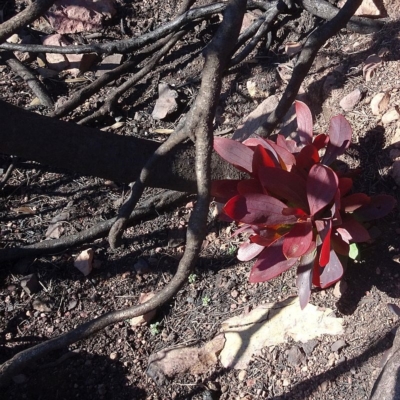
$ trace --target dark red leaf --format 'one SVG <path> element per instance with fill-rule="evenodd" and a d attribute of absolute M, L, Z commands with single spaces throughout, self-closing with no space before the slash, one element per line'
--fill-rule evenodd
<path fill-rule="evenodd" d="M 296 223 L 284 238 L 283 247 L 283 253 L 286 258 L 297 258 L 302 256 L 306 253 L 310 246 L 312 241 L 313 236 L 312 231 L 312 225 L 311 221 L 305 221 Z"/>
<path fill-rule="evenodd" d="M 396 201 L 393 196 L 381 194 L 383 195 L 372 196 L 370 203 L 359 208 L 353 213 L 357 218 L 359 220 L 363 221 L 367 221 L 384 217 L 392 211 L 396 204 Z"/>
<path fill-rule="evenodd" d="M 325 267 L 321 268 L 320 279 L 320 288 L 326 288 L 330 286 L 339 280 L 340 280 L 343 274 L 343 267 L 338 257 L 335 252 L 336 251 L 331 250 L 330 259 L 329 263 Z"/>
<path fill-rule="evenodd" d="M 266 246 L 264 246 L 254 243 L 246 241 L 246 242 L 242 243 L 238 251 L 237 258 L 241 261 L 248 261 L 259 255 L 264 248 Z"/>
<path fill-rule="evenodd" d="M 354 219 L 352 217 L 348 216 L 336 230 L 341 236 L 343 240 L 347 243 L 354 242 L 354 243 L 365 242 L 371 239 L 369 234 L 365 227 L 358 222 Z"/>
<path fill-rule="evenodd" d="M 299 218 L 303 219 L 309 215 L 302 210 L 303 209 L 297 208 L 288 208 L 290 207 L 283 209 L 282 213 L 284 214 L 282 215 L 293 215 Z"/>
<path fill-rule="evenodd" d="M 286 169 L 290 170 L 290 166 L 294 165 L 296 162 L 296 160 L 293 154 L 288 150 L 284 147 L 282 147 L 276 144 L 272 141 L 268 139 L 266 141 L 268 142 L 275 151 L 280 159 L 280 161 L 282 161 L 286 167 Z"/>
<path fill-rule="evenodd" d="M 249 194 L 245 196 L 238 195 L 228 201 L 224 208 L 224 212 L 230 217 L 237 221 L 243 222 L 248 224 L 268 226 L 283 224 L 292 224 L 296 222 L 296 218 L 292 216 L 284 216 L 282 213 L 283 208 L 286 208 L 286 205 L 278 200 L 270 196 L 262 194 Z"/>
<path fill-rule="evenodd" d="M 225 203 L 231 198 L 238 194 L 239 194 L 237 186 L 242 180 L 215 180 L 211 182 L 211 188 L 210 193 L 212 197 L 214 197 L 217 202 Z"/>
<path fill-rule="evenodd" d="M 283 135 L 279 134 L 277 135 L 276 144 L 279 146 L 286 149 L 289 153 L 294 154 L 299 152 L 301 150 L 300 149 L 295 141 L 291 139 L 285 139 L 285 137 Z"/>
<path fill-rule="evenodd" d="M 339 188 L 341 197 L 345 196 L 348 192 L 349 193 L 353 185 L 353 181 L 351 178 L 345 177 L 340 177 L 339 180 Z"/>
<path fill-rule="evenodd" d="M 261 183 L 266 189 L 268 193 L 272 194 L 301 208 L 307 209 L 306 182 L 304 179 L 297 175 L 279 168 L 261 167 L 258 175 Z"/>
<path fill-rule="evenodd" d="M 244 224 L 232 234 L 232 237 L 239 235 L 241 233 L 253 233 L 254 231 L 253 227 L 251 225 L 247 224 Z"/>
<path fill-rule="evenodd" d="M 270 246 L 264 249 L 260 254 L 257 260 L 253 266 L 250 275 L 249 280 L 251 283 L 255 283 L 267 281 L 279 275 L 298 263 L 300 261 L 294 258 L 292 259 L 286 259 L 283 254 L 282 249 L 283 241 L 283 237 L 274 243 Z"/>
<path fill-rule="evenodd" d="M 328 263 L 330 259 L 331 244 L 331 240 L 332 222 L 330 218 L 325 220 L 316 220 L 315 223 L 318 232 L 322 243 L 320 249 L 319 262 L 320 266 L 324 266 Z"/>
<path fill-rule="evenodd" d="M 296 166 L 301 169 L 308 171 L 312 168 L 311 167 L 317 163 L 319 163 L 320 159 L 317 148 L 314 145 L 310 144 L 302 148 L 302 150 L 297 154 L 296 159 Z"/>
<path fill-rule="evenodd" d="M 321 287 L 320 278 L 321 271 L 322 269 L 319 265 L 318 259 L 316 258 L 314 262 L 314 266 L 312 272 L 312 283 L 317 287 Z"/>
<path fill-rule="evenodd" d="M 257 136 L 258 137 L 254 137 L 246 139 L 243 143 L 244 145 L 250 147 L 253 151 L 259 145 L 260 145 L 267 150 L 272 154 L 276 161 L 277 165 L 279 165 L 279 158 L 273 147 L 266 140 L 262 138 Z"/>
<path fill-rule="evenodd" d="M 260 193 L 260 194 L 264 193 L 263 187 L 262 186 L 258 179 L 246 179 L 238 182 L 237 187 L 237 194 L 245 195 L 251 193 Z M 230 196 L 229 198 L 233 197 L 234 196 Z"/>
<path fill-rule="evenodd" d="M 324 156 L 322 162 L 323 164 L 328 165 L 335 161 L 338 156 L 344 153 L 349 146 L 351 142 L 352 130 L 350 125 L 343 115 L 339 115 L 334 117 L 330 119 L 329 136 L 329 142 Z"/>
<path fill-rule="evenodd" d="M 318 149 L 316 150 L 319 150 L 323 148 L 327 145 L 329 141 L 329 137 L 327 135 L 323 134 L 320 134 L 315 137 L 314 138 L 312 145 Z"/>
<path fill-rule="evenodd" d="M 306 144 L 311 144 L 312 140 L 313 132 L 313 124 L 312 115 L 310 110 L 306 104 L 300 101 L 295 101 L 296 116 L 297 118 L 298 134 L 301 143 Z"/>
<path fill-rule="evenodd" d="M 311 292 L 312 280 L 312 273 L 314 264 L 316 257 L 316 247 L 315 242 L 313 242 L 306 254 L 301 257 L 299 267 L 298 265 L 297 274 L 296 285 L 298 289 L 298 293 L 301 309 L 304 309 L 307 304 L 308 304 Z"/>
<path fill-rule="evenodd" d="M 307 181 L 307 196 L 311 215 L 314 215 L 328 205 L 333 199 L 338 188 L 338 177 L 332 169 L 321 164 L 315 164 L 311 169 Z"/>
<path fill-rule="evenodd" d="M 248 147 L 241 143 L 231 139 L 224 138 L 218 137 L 214 137 L 214 150 L 226 161 L 230 163 L 236 167 L 247 172 L 252 173 L 252 167 L 253 151 Z"/>
<path fill-rule="evenodd" d="M 335 231 L 331 236 L 331 246 L 334 251 L 338 254 L 345 256 L 348 256 L 350 248 L 348 243 L 345 242 L 341 237 L 338 232 Z"/>
<path fill-rule="evenodd" d="M 261 166 L 272 167 L 280 167 L 279 163 L 276 160 L 275 161 L 271 152 L 260 145 L 257 145 L 257 146 L 254 151 L 253 161 L 252 166 L 252 170 L 254 175 L 258 175 L 258 171 Z"/>
<path fill-rule="evenodd" d="M 270 229 L 266 228 L 268 229 L 261 229 L 258 234 L 253 235 L 250 237 L 250 241 L 254 243 L 256 243 L 262 246 L 266 247 L 270 246 L 270 245 L 281 237 L 281 235 L 277 233 L 275 229 Z"/>
<path fill-rule="evenodd" d="M 332 226 L 337 226 L 341 224 L 342 223 L 342 219 L 340 211 L 341 207 L 341 202 L 340 191 L 339 188 L 336 192 L 334 197 L 334 201 L 330 210 L 332 218 Z"/>
<path fill-rule="evenodd" d="M 355 193 L 341 199 L 341 209 L 345 211 L 346 212 L 352 212 L 360 208 L 361 206 L 369 204 L 371 202 L 371 198 L 365 194 L 363 193 Z"/>

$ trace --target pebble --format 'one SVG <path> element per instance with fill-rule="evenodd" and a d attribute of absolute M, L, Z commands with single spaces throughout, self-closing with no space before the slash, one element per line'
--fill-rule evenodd
<path fill-rule="evenodd" d="M 118 358 L 118 354 L 116 352 L 112 352 L 114 353 L 111 353 L 109 357 L 110 357 L 111 360 L 116 360 Z"/>
<path fill-rule="evenodd" d="M 303 344 L 302 347 L 305 353 L 309 356 L 313 351 L 318 344 L 318 341 L 315 339 L 313 339 Z"/>
<path fill-rule="evenodd" d="M 247 373 L 246 370 L 241 370 L 238 375 L 238 379 L 239 381 L 243 381 L 246 377 Z"/>
<path fill-rule="evenodd" d="M 292 348 L 288 350 L 287 354 L 288 358 L 287 360 L 290 365 L 295 366 L 301 364 L 305 358 L 305 356 L 302 352 L 298 346 L 293 346 Z"/>
<path fill-rule="evenodd" d="M 336 352 L 340 350 L 344 347 L 346 346 L 346 342 L 342 339 L 339 339 L 331 345 L 331 351 Z"/>

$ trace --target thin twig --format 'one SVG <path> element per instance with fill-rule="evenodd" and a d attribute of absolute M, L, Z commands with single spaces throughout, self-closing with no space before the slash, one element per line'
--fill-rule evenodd
<path fill-rule="evenodd" d="M 17 164 L 19 160 L 19 158 L 17 157 L 13 157 L 11 162 L 7 170 L 3 175 L 0 180 L 0 189 L 1 191 L 10 177 Z"/>
<path fill-rule="evenodd" d="M 2 43 L 13 34 L 32 22 L 42 15 L 51 7 L 55 0 L 37 0 L 31 3 L 27 8 L 10 19 L 6 21 L 0 25 L 0 43 Z"/>
<path fill-rule="evenodd" d="M 82 231 L 76 234 L 52 240 L 46 240 L 30 245 L 22 247 L 4 248 L 0 250 L 0 261 L 3 263 L 7 261 L 11 261 L 24 258 L 31 258 L 51 254 L 59 253 L 68 249 L 106 236 L 117 217 L 101 222 L 88 229 Z M 149 218 L 175 206 L 181 205 L 183 201 L 188 198 L 188 194 L 172 191 L 166 191 L 158 195 L 150 197 L 148 200 L 142 202 L 137 209 L 133 210 L 129 218 L 128 226 L 132 225 L 136 222 Z"/>
<path fill-rule="evenodd" d="M 293 71 L 292 76 L 276 109 L 270 114 L 266 120 L 261 121 L 260 126 L 256 133 L 262 136 L 269 136 L 278 124 L 283 118 L 293 103 L 298 93 L 300 87 L 304 79 L 308 73 L 319 50 L 329 39 L 340 31 L 340 29 L 344 28 L 351 17 L 360 5 L 363 0 L 347 0 L 344 6 L 334 18 L 315 30 L 308 38 L 300 54 Z"/>
<path fill-rule="evenodd" d="M 40 100 L 41 104 L 47 107 L 53 107 L 54 103 L 49 94 L 47 90 L 44 86 L 29 69 L 28 67 L 22 64 L 11 52 L 4 57 L 6 63 L 12 70 L 15 73 L 21 77 L 31 89 L 38 98 Z"/>

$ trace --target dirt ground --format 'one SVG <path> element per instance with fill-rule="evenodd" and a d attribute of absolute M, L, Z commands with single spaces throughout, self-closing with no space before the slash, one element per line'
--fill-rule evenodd
<path fill-rule="evenodd" d="M 323 335 L 308 343 L 295 342 L 289 339 L 286 343 L 265 348 L 253 358 L 245 372 L 216 365 L 202 375 L 181 374 L 159 385 L 146 374 L 149 356 L 159 350 L 180 345 L 199 346 L 214 338 L 226 319 L 249 311 L 261 304 L 279 301 L 296 294 L 295 271 L 291 270 L 270 282 L 253 285 L 247 282 L 252 263 L 242 263 L 235 258 L 240 239 L 231 235 L 235 228 L 215 217 L 212 204 L 209 217 L 209 232 L 192 279 L 171 302 L 158 311 L 151 325 L 133 327 L 126 321 L 107 328 L 100 333 L 59 352 L 52 353 L 14 378 L 12 385 L 0 393 L 2 399 L 219 399 L 342 399 L 367 399 L 381 367 L 384 352 L 391 346 L 398 321 L 388 308 L 387 303 L 400 304 L 400 217 L 398 207 L 387 217 L 368 226 L 373 241 L 362 245 L 359 260 L 349 263 L 340 289 L 314 290 L 310 302 L 322 309 L 331 308 L 336 317 L 343 318 L 344 335 Z M 173 276 L 184 248 L 184 235 L 192 205 L 189 200 L 180 207 L 143 222 L 127 230 L 122 248 L 112 253 L 105 238 L 58 254 L 1 265 L 0 273 L 0 363 L 22 350 L 63 333 L 105 312 L 136 304 L 140 293 L 154 292 L 163 287 Z M 368 194 L 387 193 L 400 199 L 398 185 L 391 173 L 400 141 L 400 120 L 386 121 L 371 112 L 371 100 L 380 92 L 391 94 L 387 110 L 400 108 L 400 58 L 399 9 L 395 0 L 384 3 L 391 22 L 378 34 L 361 35 L 344 30 L 322 49 L 302 87 L 302 99 L 310 106 L 316 122 L 315 131 L 326 132 L 331 115 L 343 113 L 353 127 L 353 144 L 342 160 L 348 167 L 361 169 L 355 188 Z M 76 175 L 21 159 L 1 193 L 0 222 L 2 248 L 43 241 L 52 219 L 64 212 L 68 214 L 61 226 L 61 235 L 74 234 L 101 221 L 114 217 L 129 189 L 127 185 Z M 219 19 L 211 18 L 205 30 L 197 30 L 178 45 L 157 70 L 128 93 L 118 115 L 110 116 L 95 126 L 103 128 L 122 120 L 126 124 L 114 129 L 116 134 L 130 135 L 162 141 L 166 138 L 156 130 L 174 128 L 190 105 L 199 87 L 195 79 L 200 74 L 203 62 L 202 51 L 214 33 Z M 225 78 L 215 124 L 216 131 L 232 132 L 246 115 L 269 95 L 282 93 L 286 84 L 277 71 L 277 66 L 293 61 L 284 52 L 284 43 L 302 41 L 320 20 L 304 12 L 294 23 L 283 24 L 276 33 L 277 44 L 268 50 L 263 44 Z M 172 18 L 177 6 L 174 1 L 117 2 L 117 15 L 107 22 L 102 40 L 127 37 L 120 31 L 120 19 L 124 17 L 128 35 L 137 35 L 148 29 Z M 4 65 L 0 65 L 0 99 L 46 114 L 46 109 L 31 106 L 34 96 L 24 82 Z M 180 102 L 178 111 L 166 121 L 156 121 L 151 117 L 160 81 L 176 87 Z M 56 101 L 69 96 L 87 82 L 65 82 L 71 76 L 64 72 L 43 81 Z M 108 92 L 127 78 L 121 78 L 93 97 L 65 119 L 76 120 L 87 115 L 104 102 Z M 94 250 L 95 270 L 85 278 L 72 264 L 76 256 L 87 247 Z M 40 291 L 30 296 L 20 287 L 21 278 L 35 272 L 40 282 Z M 367 82 L 363 73 L 364 61 L 372 54 L 380 54 L 382 61 Z M 338 103 L 356 89 L 360 90 L 361 98 L 351 111 L 344 111 Z M 5 18 L 18 11 L 22 4 L 12 5 L 3 6 Z M 247 81 L 253 81 L 261 94 L 255 99 L 248 90 Z M 2 155 L 0 165 L 5 172 L 12 159 Z M 303 354 L 299 361 L 292 360 L 293 349 Z M 83 75 L 89 80 L 95 75 L 95 68 Z M 145 198 L 160 192 L 148 189 Z M 28 64 L 34 69 L 39 66 L 35 60 Z"/>

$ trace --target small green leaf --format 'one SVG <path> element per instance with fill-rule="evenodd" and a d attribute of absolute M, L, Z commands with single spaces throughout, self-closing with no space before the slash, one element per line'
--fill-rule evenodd
<path fill-rule="evenodd" d="M 356 260 L 357 259 L 359 255 L 359 251 L 356 243 L 352 243 L 350 246 L 349 255 L 350 258 L 354 260 Z"/>

